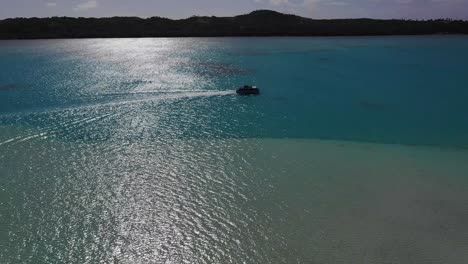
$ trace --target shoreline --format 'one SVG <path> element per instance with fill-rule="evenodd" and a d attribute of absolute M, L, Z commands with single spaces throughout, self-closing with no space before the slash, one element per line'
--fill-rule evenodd
<path fill-rule="evenodd" d="M 96 40 L 103 39 L 107 40 L 112 39 L 188 39 L 192 38 L 203 39 L 219 39 L 242 38 L 266 38 L 264 39 L 273 38 L 277 38 L 281 39 L 286 38 L 297 38 L 301 39 L 306 38 L 363 38 L 367 37 L 372 38 L 400 37 L 420 37 L 443 36 L 447 36 L 451 37 L 456 36 L 468 36 L 468 34 L 459 33 L 447 34 L 442 34 L 436 33 L 434 34 L 397 34 L 393 35 L 389 34 L 385 35 L 244 35 L 222 36 L 160 36 L 150 37 L 152 36 L 144 37 L 87 37 L 79 38 L 81 37 L 71 38 L 12 38 L 4 39 L 0 38 L 0 41 L 20 41 L 43 40 Z"/>

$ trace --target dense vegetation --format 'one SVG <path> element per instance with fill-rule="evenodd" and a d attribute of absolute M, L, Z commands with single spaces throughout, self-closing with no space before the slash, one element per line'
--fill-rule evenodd
<path fill-rule="evenodd" d="M 187 19 L 173 20 L 165 18 L 155 17 L 145 19 L 134 17 L 88 18 L 55 17 L 49 18 L 17 18 L 0 20 L 0 39 L 22 39 L 55 38 L 133 37 L 183 37 L 194 36 L 198 37 L 205 36 L 327 36 L 350 35 L 384 35 L 451 34 L 468 34 L 468 21 L 446 19 L 421 21 L 411 20 L 344 19 L 318 20 L 283 14 L 277 12 L 265 10 L 259 10 L 246 15 L 231 17 L 192 17 Z"/>

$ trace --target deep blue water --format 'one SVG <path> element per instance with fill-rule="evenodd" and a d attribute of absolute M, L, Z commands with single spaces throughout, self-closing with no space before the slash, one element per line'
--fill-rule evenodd
<path fill-rule="evenodd" d="M 105 115 L 109 109 L 101 105 L 115 103 L 113 109 L 121 114 L 133 107 L 153 107 L 154 111 L 167 112 L 172 120 L 178 119 L 183 121 L 169 126 L 153 126 L 150 135 L 168 134 L 168 127 L 178 131 L 177 135 L 182 137 L 301 138 L 318 138 L 391 143 L 446 146 L 464 148 L 468 146 L 468 87 L 468 36 L 419 36 L 415 37 L 345 37 L 323 38 L 132 39 L 7 41 L 0 42 L 0 88 L 0 124 L 46 127 L 65 122 L 71 116 L 51 110 L 87 108 L 73 111 L 73 115 Z M 239 98 L 232 95 L 223 96 L 203 94 L 208 91 L 230 91 L 243 84 L 255 84 L 261 88 L 262 96 L 255 98 Z M 83 128 L 72 135 L 59 131 L 60 136 L 67 138 L 98 137 L 112 137 L 103 130 L 97 135 Z M 157 99 L 169 95 L 176 97 L 171 104 L 164 105 L 168 100 Z M 142 103 L 120 104 L 143 99 Z M 147 106 L 152 101 L 162 101 L 157 105 Z M 109 128 L 108 123 L 94 125 Z M 191 118 L 196 116 L 198 122 L 191 122 Z M 178 111 L 182 107 L 191 111 Z"/>

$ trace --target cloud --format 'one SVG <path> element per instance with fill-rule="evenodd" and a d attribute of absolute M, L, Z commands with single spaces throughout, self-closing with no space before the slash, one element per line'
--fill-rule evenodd
<path fill-rule="evenodd" d="M 275 6 L 282 5 L 288 5 L 289 3 L 289 1 L 287 0 L 270 0 L 270 2 L 269 0 L 270 4 Z"/>
<path fill-rule="evenodd" d="M 91 0 L 93 1 L 89 1 L 83 2 L 77 5 L 74 9 L 74 10 L 78 12 L 82 11 L 86 11 L 92 9 L 97 8 L 99 4 L 97 1 Z"/>
<path fill-rule="evenodd" d="M 410 4 L 414 1 L 410 0 L 397 0 L 395 1 L 399 4 Z"/>
<path fill-rule="evenodd" d="M 347 2 L 337 1 L 333 1 L 335 2 L 330 2 L 327 4 L 334 6 L 347 6 L 348 4 Z"/>
<path fill-rule="evenodd" d="M 302 8 L 305 8 L 307 10 L 312 10 L 317 11 L 318 5 L 323 1 L 319 0 L 304 0 L 303 5 L 302 3 Z"/>
<path fill-rule="evenodd" d="M 46 5 L 48 7 L 56 7 L 57 5 L 57 3 L 53 2 L 47 2 Z"/>

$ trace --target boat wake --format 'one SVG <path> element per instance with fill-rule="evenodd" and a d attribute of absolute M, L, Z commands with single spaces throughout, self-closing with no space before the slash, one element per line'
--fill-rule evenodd
<path fill-rule="evenodd" d="M 107 103 L 108 104 L 126 104 L 139 102 L 154 101 L 166 100 L 171 99 L 184 99 L 188 98 L 207 97 L 234 95 L 235 91 L 232 90 L 228 91 L 205 91 L 202 90 L 198 91 L 193 91 L 179 92 L 181 91 L 173 92 L 159 92 L 153 95 L 147 95 L 150 93 L 144 92 L 145 98 L 125 100 L 116 101 Z"/>
<path fill-rule="evenodd" d="M 103 122 L 107 119 L 112 118 L 120 118 L 136 110 L 136 107 L 124 108 L 118 111 L 112 110 L 116 107 L 145 102 L 155 102 L 195 98 L 234 95 L 236 92 L 232 90 L 228 91 L 201 91 L 187 91 L 183 92 L 179 91 L 151 93 L 136 94 L 120 94 L 119 99 L 112 98 L 98 103 L 88 104 L 64 108 L 47 109 L 40 112 L 49 116 L 59 116 L 64 117 L 66 121 L 60 122 L 55 121 L 54 124 L 41 128 L 39 131 L 34 128 L 27 128 L 22 136 L 17 136 L 5 139 L 0 142 L 0 147 L 7 145 L 14 145 L 35 139 L 44 139 L 68 131 L 72 133 L 81 127 L 89 125 L 90 123 Z M 106 114 L 89 117 L 82 113 L 97 112 L 101 112 L 102 109 Z M 112 108 L 106 110 L 110 105 Z M 36 115 L 38 112 L 34 112 Z"/>

